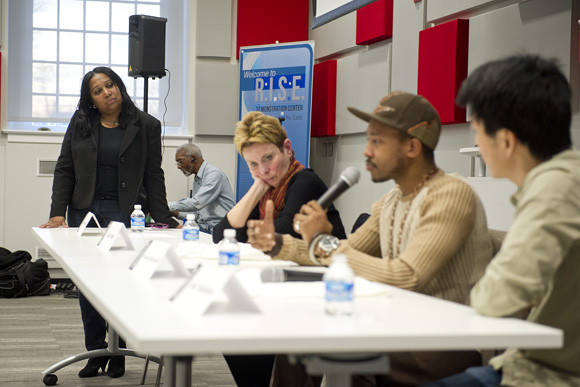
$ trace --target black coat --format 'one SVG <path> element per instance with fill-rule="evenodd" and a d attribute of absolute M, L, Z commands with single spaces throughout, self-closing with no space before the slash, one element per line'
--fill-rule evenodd
<path fill-rule="evenodd" d="M 136 203 L 146 205 L 155 221 L 169 224 L 171 228 L 179 224 L 171 217 L 167 203 L 164 175 L 161 165 L 161 126 L 158 120 L 146 113 L 138 111 L 136 116 L 128 122 L 121 145 L 118 161 L 118 191 L 120 206 L 125 214 L 130 215 Z M 92 202 L 96 187 L 97 171 L 98 139 L 99 139 L 98 126 L 87 136 L 80 136 L 80 121 L 75 113 L 72 118 L 64 138 L 54 174 L 50 217 L 65 216 L 68 204 L 77 209 L 88 208 Z"/>

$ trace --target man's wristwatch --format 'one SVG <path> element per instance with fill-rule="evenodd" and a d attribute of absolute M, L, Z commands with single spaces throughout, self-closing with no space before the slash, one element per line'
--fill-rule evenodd
<path fill-rule="evenodd" d="M 278 255 L 281 250 L 283 246 L 283 238 L 282 234 L 276 233 L 274 235 L 275 245 L 272 249 L 271 251 L 265 252 L 263 252 L 271 257 Z"/>
<path fill-rule="evenodd" d="M 329 234 L 320 233 L 315 236 L 311 241 L 309 247 L 309 255 L 312 262 L 316 265 L 322 265 L 321 259 L 327 258 L 331 256 L 334 251 L 339 247 L 340 242 L 339 238 Z"/>

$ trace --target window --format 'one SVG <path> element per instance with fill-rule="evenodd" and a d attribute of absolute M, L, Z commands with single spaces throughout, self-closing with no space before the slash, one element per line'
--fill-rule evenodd
<path fill-rule="evenodd" d="M 9 1 L 8 92 L 8 121 L 33 122 L 56 122 L 67 123 L 74 112 L 79 98 L 81 81 L 85 73 L 97 66 L 111 67 L 123 80 L 134 102 L 143 110 L 144 78 L 128 78 L 128 42 L 129 16 L 136 14 L 167 17 L 166 30 L 166 53 L 165 67 L 171 71 L 171 94 L 168 99 L 165 121 L 167 125 L 180 126 L 182 121 L 181 91 L 183 39 L 183 0 L 26 0 L 28 1 Z M 161 79 L 149 79 L 148 112 L 161 120 L 165 112 L 164 101 L 169 85 L 169 76 Z"/>

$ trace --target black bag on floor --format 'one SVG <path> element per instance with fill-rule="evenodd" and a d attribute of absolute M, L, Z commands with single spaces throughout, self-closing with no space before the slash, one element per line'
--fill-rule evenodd
<path fill-rule="evenodd" d="M 32 263 L 30 253 L 21 250 L 12 252 L 4 248 L 0 248 L 0 297 L 5 298 L 11 298 L 31 296 L 45 296 L 50 294 L 50 278 L 46 261 L 39 259 Z"/>

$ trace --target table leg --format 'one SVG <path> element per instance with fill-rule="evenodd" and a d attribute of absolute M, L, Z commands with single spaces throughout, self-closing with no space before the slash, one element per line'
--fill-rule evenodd
<path fill-rule="evenodd" d="M 352 375 L 347 373 L 326 373 L 326 386 L 331 387 L 352 387 Z"/>
<path fill-rule="evenodd" d="M 296 356 L 296 360 L 304 364 L 306 368 L 307 373 L 313 375 L 326 375 L 326 386 L 331 387 L 351 387 L 352 383 L 352 375 L 379 374 L 387 374 L 390 370 L 390 363 L 387 354 L 328 354 L 326 355 L 310 355 Z"/>
<path fill-rule="evenodd" d="M 108 347 L 106 348 L 84 352 L 70 357 L 54 364 L 42 372 L 44 374 L 52 374 L 61 369 L 69 365 L 86 359 L 103 356 L 128 356 L 144 358 L 147 356 L 130 349 L 120 348 L 118 346 L 118 335 L 114 329 L 110 326 L 108 328 Z M 159 358 L 155 356 L 149 356 L 149 359 L 155 362 L 159 363 Z"/>
<path fill-rule="evenodd" d="M 191 375 L 192 369 L 192 356 L 181 356 L 175 358 L 176 382 L 175 387 L 191 387 L 192 379 Z"/>
<path fill-rule="evenodd" d="M 164 356 L 164 363 L 165 371 L 164 386 L 167 387 L 175 387 L 176 372 L 176 368 L 175 357 L 171 356 Z"/>
<path fill-rule="evenodd" d="M 192 370 L 192 364 L 193 356 L 163 356 L 163 360 L 165 371 L 164 387 L 190 387 L 192 382 L 191 374 Z"/>

